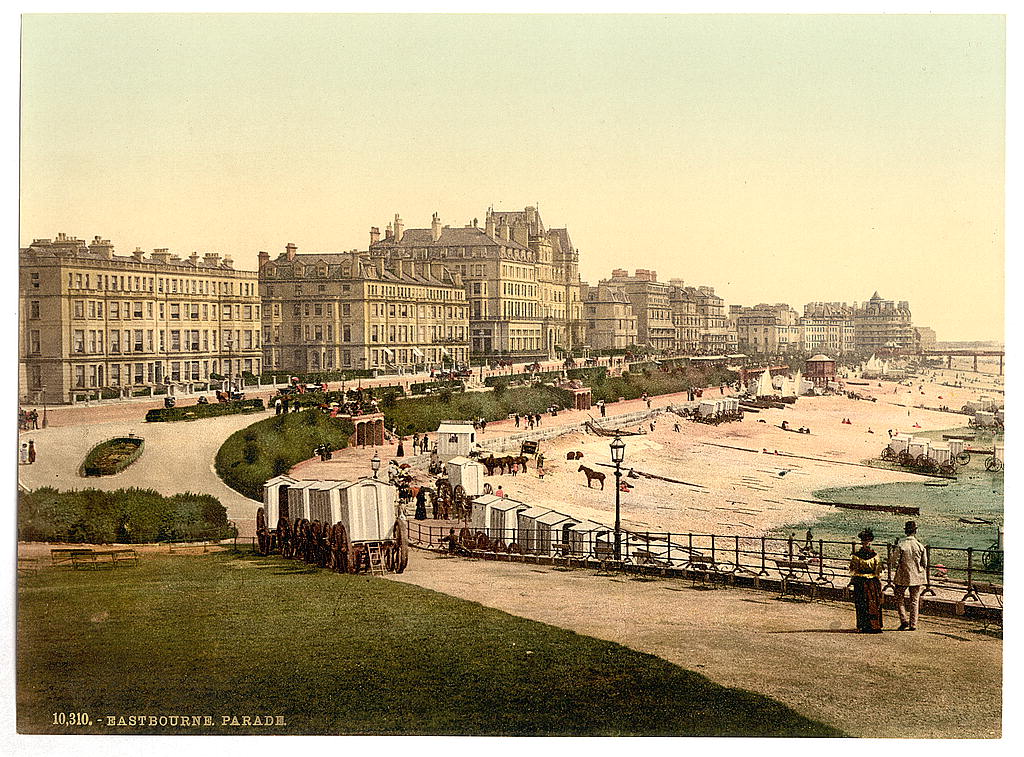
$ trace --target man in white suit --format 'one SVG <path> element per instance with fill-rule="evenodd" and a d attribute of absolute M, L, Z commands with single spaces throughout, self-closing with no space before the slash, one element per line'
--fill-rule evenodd
<path fill-rule="evenodd" d="M 911 520 L 905 523 L 905 537 L 899 541 L 892 555 L 891 562 L 894 571 L 893 580 L 898 611 L 901 623 L 898 630 L 917 630 L 917 621 L 922 591 L 927 581 L 926 574 L 926 549 L 916 538 L 917 526 L 916 522 Z"/>

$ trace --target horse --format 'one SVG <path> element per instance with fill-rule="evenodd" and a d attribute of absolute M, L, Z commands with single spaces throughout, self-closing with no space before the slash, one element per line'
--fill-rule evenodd
<path fill-rule="evenodd" d="M 584 472 L 587 478 L 587 484 L 588 488 L 591 488 L 591 483 L 594 479 L 600 481 L 601 485 L 601 490 L 603 490 L 606 476 L 604 473 L 593 470 L 586 466 L 582 465 L 578 467 L 578 472 Z"/>

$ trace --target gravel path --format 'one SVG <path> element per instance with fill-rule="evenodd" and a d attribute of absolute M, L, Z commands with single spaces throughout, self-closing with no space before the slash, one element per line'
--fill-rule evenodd
<path fill-rule="evenodd" d="M 851 605 L 827 602 L 781 601 L 772 594 L 732 588 L 702 591 L 681 580 L 633 580 L 622 577 L 600 577 L 590 570 L 561 571 L 541 566 L 466 560 L 413 550 L 408 571 L 390 579 L 417 585 L 653 654 L 703 674 L 716 682 L 769 695 L 801 713 L 860 737 L 994 738 L 1000 735 L 1002 641 L 975 624 L 953 619 L 921 618 L 919 631 L 862 635 L 851 631 L 854 620 Z M 884 626 L 895 628 L 895 616 L 887 613 Z"/>

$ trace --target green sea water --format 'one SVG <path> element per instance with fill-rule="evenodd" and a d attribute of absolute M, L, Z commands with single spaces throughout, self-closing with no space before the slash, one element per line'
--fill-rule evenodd
<path fill-rule="evenodd" d="M 876 542 L 892 542 L 903 536 L 903 524 L 911 517 L 917 521 L 921 540 L 931 545 L 964 549 L 971 547 L 981 550 L 989 548 L 996 539 L 996 528 L 1003 525 L 1003 474 L 986 472 L 982 460 L 961 469 L 960 475 L 945 486 L 929 486 L 924 483 L 938 481 L 921 478 L 921 482 L 905 482 L 865 486 L 825 489 L 814 492 L 814 498 L 826 501 L 865 504 L 888 504 L 920 507 L 920 516 L 909 516 L 834 508 L 815 520 L 791 524 L 777 531 L 778 536 L 795 532 L 801 539 L 807 528 L 811 528 L 816 539 L 852 541 L 865 526 L 874 530 Z M 991 525 L 975 525 L 960 523 L 960 517 L 975 517 L 992 521 Z"/>

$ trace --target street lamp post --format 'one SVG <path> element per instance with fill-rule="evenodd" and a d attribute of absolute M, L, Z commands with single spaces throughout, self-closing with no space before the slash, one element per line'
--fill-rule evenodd
<path fill-rule="evenodd" d="M 616 561 L 621 561 L 621 530 L 620 509 L 621 471 L 621 464 L 624 459 L 625 444 L 619 435 L 610 443 L 611 458 L 615 468 L 615 515 L 614 538 L 614 552 Z"/>
<path fill-rule="evenodd" d="M 371 468 L 373 472 L 373 476 L 376 480 L 378 477 L 378 472 L 381 466 L 381 460 L 379 456 L 379 452 L 375 451 L 375 453 L 371 461 Z"/>

